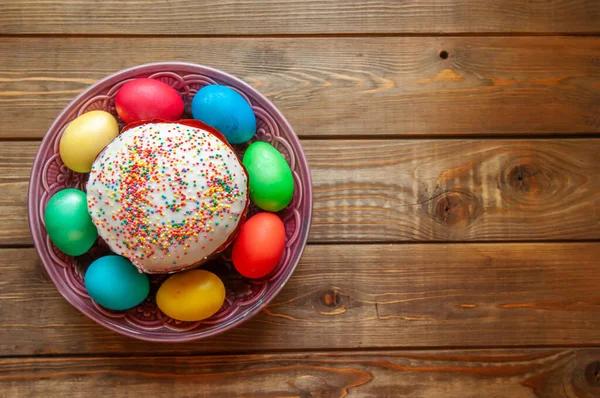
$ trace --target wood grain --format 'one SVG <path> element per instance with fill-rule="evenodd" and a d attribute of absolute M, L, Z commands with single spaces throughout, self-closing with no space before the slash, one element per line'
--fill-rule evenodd
<path fill-rule="evenodd" d="M 577 240 L 600 239 L 600 180 L 592 177 L 600 173 L 600 140 L 458 140 L 384 140 L 336 141 L 306 140 L 301 141 L 312 171 L 314 194 L 314 215 L 310 242 L 484 241 L 503 240 Z M 27 223 L 26 194 L 31 166 L 39 142 L 5 142 L 0 147 L 0 184 L 3 194 L 0 200 L 0 245 L 26 245 L 32 243 Z"/>
<path fill-rule="evenodd" d="M 524 2 L 519 0 L 483 0 L 479 1 L 437 0 L 418 1 L 368 0 L 357 1 L 331 0 L 322 1 L 278 0 L 224 2 L 213 0 L 198 1 L 188 0 L 147 0 L 143 2 L 94 0 L 81 1 L 71 0 L 57 0 L 49 2 L 33 2 L 25 0 L 3 0 L 0 4 L 0 34 L 39 34 L 56 33 L 60 34 L 195 35 L 248 35 L 350 33 L 356 34 L 375 33 L 422 33 L 527 32 L 600 33 L 600 7 L 597 1 L 573 0 Z"/>
<path fill-rule="evenodd" d="M 585 0 L 405 0 L 322 1 L 110 0 L 0 0 L 0 331 L 0 397 L 178 396 L 395 397 L 600 397 L 600 273 L 600 178 L 600 84 L 600 2 Z M 31 244 L 26 209 L 28 177 L 39 141 L 63 106 L 100 78 L 126 67 L 156 61 L 181 61 L 205 64 L 236 75 L 261 91 L 286 115 L 300 137 L 312 170 L 315 205 L 310 242 L 296 271 L 281 293 L 258 316 L 221 336 L 185 344 L 158 344 L 129 339 L 99 326 L 69 305 L 56 289 Z"/>
<path fill-rule="evenodd" d="M 223 335 L 203 341 L 181 344 L 154 344 L 130 339 L 98 326 L 67 303 L 48 279 L 33 249 L 0 249 L 0 272 L 3 276 L 0 289 L 0 355 L 87 354 L 169 353 L 244 352 L 271 350 L 443 347 L 490 347 L 563 345 L 571 346 L 600 345 L 600 303 L 598 263 L 600 243 L 546 244 L 452 244 L 370 245 L 309 245 L 292 278 L 278 296 L 256 317 Z"/>
<path fill-rule="evenodd" d="M 27 194 L 29 182 L 29 177 L 39 142 L 2 142 L 0 148 L 0 246 L 26 244 L 30 246 L 33 242 L 29 231 L 27 209 Z"/>
<path fill-rule="evenodd" d="M 42 137 L 58 113 L 71 99 L 98 79 L 126 67 L 157 61 L 185 61 L 209 65 L 237 75 L 262 92 L 282 110 L 301 137 L 439 136 L 450 135 L 600 134 L 600 37 L 497 37 L 475 38 L 466 37 L 282 38 L 25 38 L 1 37 L 0 44 L 0 137 L 12 139 Z M 439 56 L 443 50 L 449 55 L 445 60 Z M 36 7 L 55 2 L 34 3 Z M 89 2 L 76 2 L 81 8 Z M 581 2 L 600 6 L 600 2 Z"/>
<path fill-rule="evenodd" d="M 392 140 L 377 141 L 304 141 L 303 145 L 313 171 L 315 206 L 312 241 L 448 241 L 582 239 L 600 239 L 600 181 L 590 177 L 600 172 L 600 140 Z"/>
<path fill-rule="evenodd" d="M 147 396 L 206 397 L 246 397 L 250 396 L 287 397 L 415 397 L 475 398 L 484 397 L 538 398 L 597 397 L 600 392 L 595 366 L 600 363 L 600 349 L 552 350 L 529 349 L 525 350 L 483 350 L 329 353 L 184 357 L 68 358 L 0 359 L 0 385 L 5 396 L 18 398 L 48 396 L 90 397 L 101 392 L 106 396 L 132 397 Z"/>

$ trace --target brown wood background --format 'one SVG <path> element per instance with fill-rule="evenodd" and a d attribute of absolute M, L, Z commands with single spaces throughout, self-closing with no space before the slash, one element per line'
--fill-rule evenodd
<path fill-rule="evenodd" d="M 204 1 L 186 0 L 3 0 L 0 4 L 0 276 L 0 397 L 174 396 L 401 397 L 595 397 L 600 395 L 600 6 L 599 0 L 404 0 L 264 0 Z M 301 138 L 313 174 L 315 210 L 309 244 L 295 274 L 277 298 L 260 315 L 224 335 L 195 343 L 166 345 L 136 341 L 103 329 L 68 305 L 45 274 L 27 229 L 26 190 L 35 151 L 55 115 L 78 93 L 103 76 L 129 66 L 156 61 L 186 61 L 210 65 L 239 76 L 265 94 L 284 112 Z"/>

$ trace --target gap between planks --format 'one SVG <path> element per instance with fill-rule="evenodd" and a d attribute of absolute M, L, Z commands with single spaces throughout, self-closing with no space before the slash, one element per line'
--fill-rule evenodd
<path fill-rule="evenodd" d="M 113 39 L 124 38 L 128 39 L 132 38 L 149 39 L 147 38 L 166 39 L 245 39 L 256 39 L 321 38 L 409 38 L 413 37 L 417 38 L 430 37 L 507 37 L 511 38 L 520 37 L 550 37 L 554 36 L 571 37 L 593 37 L 600 36 L 600 31 L 596 32 L 552 32 L 456 32 L 452 33 L 436 32 L 414 33 L 327 33 L 295 34 L 218 34 L 214 35 L 206 34 L 95 34 L 43 34 L 37 33 L 33 34 L 0 34 L 0 38 L 100 38 Z"/>
<path fill-rule="evenodd" d="M 561 344 L 533 345 L 499 345 L 451 346 L 384 346 L 349 348 L 309 348 L 269 349 L 221 351 L 203 353 L 197 352 L 186 354 L 179 352 L 174 353 L 164 352 L 158 352 L 151 354 L 139 352 L 115 352 L 107 354 L 99 353 L 49 353 L 14 355 L 0 355 L 0 359 L 4 360 L 19 359 L 34 359 L 38 358 L 49 359 L 71 358 L 75 359 L 104 358 L 138 358 L 171 357 L 222 357 L 264 355 L 282 355 L 305 354 L 317 355 L 331 353 L 348 355 L 369 353 L 378 354 L 384 353 L 391 354 L 400 354 L 415 351 L 429 352 L 442 351 L 454 352 L 465 351 L 486 351 L 499 352 L 509 350 L 561 350 L 584 349 L 598 349 L 600 345 L 578 344 L 567 345 Z"/>

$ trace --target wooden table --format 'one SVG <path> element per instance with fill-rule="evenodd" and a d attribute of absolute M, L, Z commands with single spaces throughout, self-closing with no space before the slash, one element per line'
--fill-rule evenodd
<path fill-rule="evenodd" d="M 397 0 L 246 0 L 228 1 L 158 0 L 2 0 L 0 8 L 0 397 L 192 396 L 523 397 L 600 397 L 600 38 L 600 1 L 594 0 Z M 44 273 L 27 228 L 26 196 L 30 167 L 40 140 L 56 115 L 75 95 L 103 76 L 138 63 L 175 60 L 206 64 L 237 75 L 264 93 L 284 112 L 300 136 L 313 173 L 315 206 L 310 242 L 292 280 L 266 310 L 237 329 L 210 340 L 174 345 L 153 344 L 129 339 L 98 326 L 65 302 Z"/>

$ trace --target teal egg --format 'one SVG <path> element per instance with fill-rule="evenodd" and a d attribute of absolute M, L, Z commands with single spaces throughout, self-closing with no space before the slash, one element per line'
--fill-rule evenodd
<path fill-rule="evenodd" d="M 265 142 L 254 142 L 247 149 L 243 158 L 243 164 L 246 168 L 248 173 L 250 198 L 253 203 L 262 209 L 271 212 L 277 212 L 283 209 L 291 202 L 294 191 L 294 182 L 291 170 L 287 162 L 281 153 L 271 145 Z"/>
<path fill-rule="evenodd" d="M 44 216 L 44 221 L 47 232 L 54 245 L 60 250 L 66 254 L 74 256 L 82 255 L 92 247 L 97 238 L 97 230 L 88 212 L 86 195 L 83 191 L 76 189 L 68 188 L 60 191 L 53 195 L 46 206 Z"/>
<path fill-rule="evenodd" d="M 90 296 L 95 302 L 104 307 L 113 310 L 125 310 L 134 307 L 144 301 L 148 295 L 150 290 L 150 283 L 147 275 L 140 273 L 134 265 L 129 260 L 124 257 L 116 255 L 109 255 L 96 260 L 90 265 L 85 274 L 84 280 L 87 291 Z"/>

